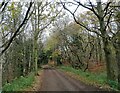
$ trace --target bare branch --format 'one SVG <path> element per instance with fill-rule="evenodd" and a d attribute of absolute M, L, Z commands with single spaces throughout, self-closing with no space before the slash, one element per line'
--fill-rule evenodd
<path fill-rule="evenodd" d="M 1 6 L 1 5 L 0 10 L 1 8 L 3 9 L 0 11 L 0 14 L 4 11 L 9 1 L 11 0 L 9 0 L 8 2 L 5 3 L 4 1 Z M 2 8 L 3 7 L 3 8 Z"/>
<path fill-rule="evenodd" d="M 107 22 L 105 26 L 105 29 L 104 30 L 107 28 L 110 22 L 111 17 L 113 13 L 114 12 L 111 12 L 107 20 Z"/>
<path fill-rule="evenodd" d="M 75 13 L 79 7 L 79 5 L 78 5 L 74 12 Z"/>
<path fill-rule="evenodd" d="M 92 8 L 90 8 L 84 5 L 80 2 L 76 0 L 73 0 L 81 6 L 89 10 L 92 10 Z"/>
<path fill-rule="evenodd" d="M 112 33 L 114 35 L 115 35 L 114 31 L 113 33 L 110 26 L 108 24 L 108 28 L 111 34 Z"/>
<path fill-rule="evenodd" d="M 18 28 L 10 39 L 7 45 L 2 51 L 0 54 L 1 55 L 7 50 L 16 36 L 17 34 L 20 30 L 22 26 L 23 26 L 27 19 L 29 13 L 32 6 L 33 2 L 30 2 L 30 4 L 25 16 L 25 17 L 23 21 Z"/>
<path fill-rule="evenodd" d="M 90 1 L 90 0 L 89 1 L 92 8 L 91 11 L 96 15 L 98 19 L 100 18 L 96 11 L 95 10 L 93 5 Z"/>
<path fill-rule="evenodd" d="M 93 32 L 97 34 L 102 37 L 102 35 L 96 31 L 92 30 L 83 24 L 79 22 L 78 21 L 75 16 L 75 14 L 71 12 L 67 7 L 66 9 L 65 3 L 61 2 L 61 4 L 62 4 L 64 9 L 71 13 L 73 17 L 75 22 L 79 25 L 86 29 L 87 30 L 91 32 Z"/>
<path fill-rule="evenodd" d="M 2 2 L 0 8 L 0 9 L 4 6 L 5 2 Z"/>
<path fill-rule="evenodd" d="M 112 2 L 109 2 L 104 9 L 105 12 L 103 17 L 104 19 L 107 15 L 108 14 L 110 13 L 112 9 L 109 10 L 108 8 L 109 8 L 109 7 L 111 3 Z M 110 11 L 108 13 L 108 10 Z"/>
<path fill-rule="evenodd" d="M 108 8 L 112 2 L 108 2 L 105 8 L 104 7 L 104 11 L 107 11 L 108 9 Z"/>

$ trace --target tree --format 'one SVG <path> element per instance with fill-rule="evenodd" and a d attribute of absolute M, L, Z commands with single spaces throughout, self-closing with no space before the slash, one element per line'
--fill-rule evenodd
<path fill-rule="evenodd" d="M 109 7 L 111 3 L 112 2 L 108 2 L 103 8 L 101 0 L 98 1 L 96 6 L 94 5 L 90 2 L 87 2 L 90 4 L 87 6 L 78 1 L 74 0 L 75 3 L 71 2 L 67 2 L 69 3 L 73 3 L 71 4 L 77 5 L 77 7 L 74 12 L 73 12 L 66 7 L 66 2 L 62 2 L 61 0 L 61 3 L 64 9 L 70 12 L 72 15 L 76 23 L 78 24 L 87 30 L 91 32 L 93 32 L 100 36 L 101 36 L 103 42 L 105 55 L 106 62 L 107 72 L 107 79 L 109 83 L 109 80 L 115 80 L 115 76 L 114 72 L 115 72 L 112 63 L 113 65 L 113 62 L 111 58 L 112 58 L 111 47 L 112 45 L 110 39 L 109 41 L 109 36 L 107 32 L 107 29 L 108 25 L 110 22 L 111 17 L 113 13 L 113 8 Z M 80 6 L 81 6 L 93 12 L 93 13 L 97 18 L 97 19 L 99 22 L 99 28 L 100 26 L 99 32 L 89 29 L 91 28 L 86 26 L 81 22 L 79 22 L 75 16 L 75 13 L 79 7 Z"/>
<path fill-rule="evenodd" d="M 35 71 L 37 75 L 37 70 L 38 66 L 37 63 L 38 65 L 38 53 L 39 55 L 38 50 L 38 41 L 41 41 L 41 36 L 43 32 L 43 30 L 45 30 L 55 19 L 61 11 L 56 11 L 58 10 L 54 8 L 56 4 L 53 4 L 53 6 L 51 2 L 44 1 L 42 2 L 38 2 L 34 4 L 34 17 L 33 17 L 34 19 L 32 23 L 34 33 L 34 37 L 33 42 L 34 43 L 33 46 L 34 44 L 33 49 L 33 53 L 35 54 L 33 54 L 35 65 L 34 65 L 35 67 Z"/>
<path fill-rule="evenodd" d="M 28 3 L 26 3 L 22 6 L 26 7 L 26 11 L 23 12 L 22 7 L 20 2 L 18 3 L 13 2 L 9 3 L 6 7 L 5 5 L 4 11 L 1 12 L 2 18 L 0 27 L 1 39 L 0 39 L 2 43 L 1 42 L 0 48 L 1 52 L 0 50 L 0 57 L 3 57 L 2 67 L 1 74 L 2 72 L 2 77 L 5 77 L 1 80 L 3 81 L 2 84 L 5 84 L 7 82 L 11 82 L 13 79 L 18 77 L 24 74 L 22 70 L 20 69 L 23 69 L 23 67 L 22 67 L 24 62 L 23 61 L 25 53 L 24 55 L 23 50 L 24 47 L 20 45 L 24 44 L 23 43 L 22 37 L 21 33 L 25 30 L 27 22 L 30 16 L 31 9 L 33 2 L 30 2 L 30 4 Z M 28 5 L 28 7 L 24 6 L 27 5 Z M 25 70 L 26 68 L 26 67 L 24 68 Z"/>
<path fill-rule="evenodd" d="M 33 2 L 30 2 L 30 4 L 25 16 L 24 20 L 22 22 L 16 30 L 12 36 L 9 40 L 10 41 L 5 42 L 5 44 L 4 44 L 0 47 L 4 47 L 5 45 L 5 47 L 0 54 L 0 56 L 7 50 L 12 42 L 19 32 L 21 28 L 25 23 L 28 17 L 30 10 L 32 6 Z"/>
<path fill-rule="evenodd" d="M 116 13 L 115 18 L 116 21 L 115 21 L 117 25 L 117 31 L 114 35 L 113 40 L 113 44 L 115 48 L 116 53 L 116 57 L 118 69 L 118 88 L 120 91 L 120 20 L 119 22 L 120 16 L 120 10 L 118 8 L 115 13 Z"/>
<path fill-rule="evenodd" d="M 2 90 L 2 64 L 4 63 L 3 56 L 0 55 L 0 90 Z M 8 3 L 9 2 L 4 3 L 6 2 L 2 2 L 1 4 L 0 2 L 0 8 L 1 12 L 0 10 L 0 15 L 2 15 L 2 19 L 0 19 L 0 25 L 2 23 L 3 19 L 3 15 L 2 14 L 6 7 Z M 2 37 L 1 26 L 0 29 L 0 46 L 2 46 Z M 2 52 L 2 48 L 0 48 L 0 54 Z"/>

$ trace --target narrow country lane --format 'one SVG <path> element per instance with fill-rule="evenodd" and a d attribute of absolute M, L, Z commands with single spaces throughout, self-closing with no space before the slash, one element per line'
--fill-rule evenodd
<path fill-rule="evenodd" d="M 42 84 L 41 91 L 82 91 L 82 93 L 86 92 L 85 93 L 89 91 L 101 91 L 101 90 L 92 86 L 88 85 L 87 85 L 83 83 L 68 76 L 62 72 L 58 70 L 54 69 L 50 68 L 52 69 L 45 69 L 43 73 L 43 80 Z"/>

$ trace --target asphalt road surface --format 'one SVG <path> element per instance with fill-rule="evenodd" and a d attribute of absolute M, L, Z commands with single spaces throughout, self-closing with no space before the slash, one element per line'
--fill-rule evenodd
<path fill-rule="evenodd" d="M 41 91 L 81 91 L 82 93 L 86 93 L 90 91 L 103 91 L 98 88 L 88 85 L 87 85 L 82 82 L 80 82 L 80 81 L 70 77 L 64 73 L 58 70 L 51 68 L 49 69 L 44 69 L 42 82 L 43 82 L 42 84 Z"/>

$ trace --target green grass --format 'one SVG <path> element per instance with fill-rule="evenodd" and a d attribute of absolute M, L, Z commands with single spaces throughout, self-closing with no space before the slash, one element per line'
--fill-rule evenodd
<path fill-rule="evenodd" d="M 29 75 L 25 77 L 21 76 L 21 77 L 14 80 L 13 81 L 12 83 L 8 83 L 3 86 L 3 91 L 20 91 L 26 88 L 31 85 L 32 85 L 33 81 L 35 80 L 35 76 L 34 73 L 30 73 Z"/>
<path fill-rule="evenodd" d="M 89 71 L 84 72 L 81 70 L 77 70 L 69 66 L 61 66 L 60 69 L 62 69 L 62 70 L 70 72 L 75 74 L 81 77 L 78 77 L 84 81 L 82 82 L 85 82 L 89 84 L 96 84 L 105 85 L 107 83 L 106 80 L 107 82 L 106 77 L 106 72 L 97 73 L 87 72 Z"/>
<path fill-rule="evenodd" d="M 75 69 L 69 66 L 60 66 L 59 68 L 64 71 L 67 72 L 73 73 L 72 74 L 73 78 L 75 74 L 76 75 L 78 79 L 82 81 L 87 84 L 101 87 L 102 88 L 109 90 L 113 90 L 118 91 L 117 88 L 117 82 L 115 81 L 109 81 L 110 85 L 111 86 L 108 85 L 107 80 L 107 75 L 105 71 L 95 73 L 87 71 L 85 73 L 84 71 Z"/>

